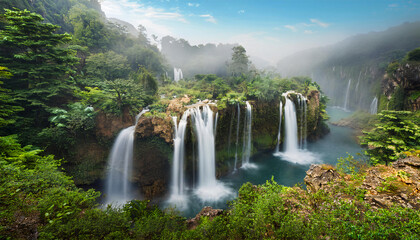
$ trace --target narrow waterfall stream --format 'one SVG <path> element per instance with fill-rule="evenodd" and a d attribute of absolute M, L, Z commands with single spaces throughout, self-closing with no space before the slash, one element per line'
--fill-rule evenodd
<path fill-rule="evenodd" d="M 185 140 L 185 135 L 187 124 L 188 117 L 190 113 L 189 111 L 185 111 L 178 125 L 177 122 L 177 118 L 173 116 L 174 128 L 174 146 L 173 163 L 172 172 L 171 191 L 171 195 L 169 199 L 170 204 L 175 206 L 180 209 L 184 209 L 189 205 L 185 196 L 185 187 L 184 168 Z"/>
<path fill-rule="evenodd" d="M 279 148 L 281 139 L 281 130 L 282 124 L 283 108 L 283 104 L 281 100 L 280 99 L 279 108 L 279 125 L 277 139 L 277 143 L 275 149 L 275 153 L 278 153 L 279 152 Z"/>
<path fill-rule="evenodd" d="M 377 110 L 378 102 L 377 96 L 376 98 L 375 96 L 371 103 L 370 108 L 370 113 L 373 114 L 377 114 Z"/>
<path fill-rule="evenodd" d="M 236 136 L 236 140 L 235 149 L 236 147 L 235 154 L 234 171 L 238 170 L 237 169 L 238 155 L 239 136 L 239 132 L 240 120 L 240 106 L 238 102 L 237 104 L 237 121 Z"/>
<path fill-rule="evenodd" d="M 243 139 L 243 147 L 242 164 L 241 168 L 254 168 L 257 166 L 255 165 L 250 163 L 250 159 L 252 148 L 251 139 L 252 141 L 252 107 L 248 101 L 246 101 L 246 111 L 244 124 Z"/>
<path fill-rule="evenodd" d="M 136 120 L 134 125 L 124 129 L 119 133 L 111 149 L 108 161 L 108 172 L 107 172 L 105 193 L 106 197 L 105 204 L 113 204 L 120 205 L 132 199 L 133 199 L 132 191 L 130 181 L 132 174 L 133 150 L 134 138 L 134 134 L 137 123 L 142 114 L 149 111 L 145 109 L 136 116 Z"/>
<path fill-rule="evenodd" d="M 344 101 L 343 109 L 347 111 L 349 110 L 349 102 L 350 92 L 351 80 L 350 78 L 347 86 L 347 87 L 345 96 Z"/>

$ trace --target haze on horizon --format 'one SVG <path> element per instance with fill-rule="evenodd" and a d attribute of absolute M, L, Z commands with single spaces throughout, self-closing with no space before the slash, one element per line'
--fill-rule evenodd
<path fill-rule="evenodd" d="M 311 0 L 302 0 L 296 1 L 288 0 L 276 1 L 264 0 L 260 1 L 244 0 L 231 0 L 227 1 L 219 0 L 206 1 L 200 0 L 157 0 L 153 1 L 131 0 L 101 0 L 102 9 L 108 18 L 116 18 L 130 23 L 137 27 L 140 24 L 146 27 L 149 37 L 155 35 L 159 38 L 169 35 L 176 38 L 182 38 L 194 45 L 210 43 L 235 43 L 240 44 L 246 48 L 248 55 L 266 60 L 273 65 L 282 58 L 302 50 L 332 44 L 354 35 L 376 31 L 382 31 L 405 22 L 420 21 L 420 0 L 393 0 L 377 1 L 355 0 L 323 0 L 319 1 Z"/>

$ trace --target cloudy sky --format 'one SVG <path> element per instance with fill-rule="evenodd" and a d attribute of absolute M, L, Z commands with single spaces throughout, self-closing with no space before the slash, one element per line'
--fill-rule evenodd
<path fill-rule="evenodd" d="M 108 17 L 118 18 L 137 26 L 141 24 L 145 26 L 149 35 L 154 34 L 160 37 L 170 35 L 176 38 L 184 38 L 192 44 L 219 43 L 239 43 L 245 47 L 249 55 L 259 57 L 273 63 L 286 56 L 303 49 L 326 45 L 340 41 L 349 36 L 372 31 L 381 31 L 404 22 L 420 21 L 420 0 L 258 0 L 156 0 L 152 1 L 142 0 L 101 0 L 102 9 Z"/>

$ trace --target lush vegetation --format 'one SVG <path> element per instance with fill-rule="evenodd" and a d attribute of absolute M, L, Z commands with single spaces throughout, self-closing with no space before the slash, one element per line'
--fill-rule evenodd
<path fill-rule="evenodd" d="M 397 160 L 411 151 L 420 150 L 420 112 L 396 111 L 383 111 L 378 114 L 379 118 L 379 122 L 373 130 L 369 132 L 365 132 L 365 134 L 362 138 L 362 144 L 367 145 L 368 149 L 366 151 L 367 155 L 370 156 L 370 160 L 372 164 L 386 164 Z"/>
<path fill-rule="evenodd" d="M 143 26 L 138 27 L 138 36 L 131 36 L 124 26 L 108 22 L 98 10 L 98 1 L 77 0 L 61 1 L 41 0 L 37 1 L 19 1 L 3 3 L 4 10 L 0 30 L 0 239 L 42 238 L 42 239 L 192 239 L 333 238 L 339 239 L 362 238 L 386 239 L 391 238 L 418 238 L 420 217 L 418 211 L 396 207 L 374 210 L 362 200 L 364 193 L 351 186 L 336 190 L 355 195 L 355 201 L 335 201 L 334 196 L 324 192 L 309 193 L 298 187 L 290 188 L 281 186 L 272 181 L 260 186 L 244 185 L 228 210 L 214 219 L 202 218 L 195 229 L 188 229 L 185 219 L 172 210 L 162 210 L 143 201 L 133 201 L 121 208 L 96 208 L 100 193 L 92 190 L 84 191 L 76 186 L 72 178 L 63 172 L 61 161 L 48 153 L 64 158 L 67 165 L 75 161 L 74 150 L 77 143 L 91 140 L 106 145 L 107 140 L 95 138 L 96 116 L 104 115 L 120 117 L 128 112 L 133 116 L 142 108 L 150 105 L 151 115 L 164 112 L 171 97 L 187 95 L 194 99 L 219 99 L 219 107 L 250 100 L 278 101 L 281 93 L 290 90 L 308 94 L 313 90 L 321 91 L 317 83 L 306 77 L 281 78 L 278 74 L 254 70 L 243 46 L 211 45 L 192 47 L 185 40 L 163 39 L 163 51 L 170 51 L 172 45 L 187 49 L 193 56 L 202 56 L 215 49 L 224 53 L 228 52 L 232 60 L 224 66 L 214 65 L 217 74 L 195 74 L 177 83 L 172 83 L 164 72 L 171 70 L 159 50 L 148 39 Z M 379 125 L 365 136 L 364 141 L 369 147 L 367 151 L 373 164 L 392 162 L 405 155 L 417 154 L 420 139 L 418 115 L 405 112 L 382 112 Z M 355 173 L 361 168 L 356 161 L 352 171 L 359 180 L 364 176 Z M 411 62 L 419 55 L 417 50 L 408 55 Z M 321 112 L 325 107 L 327 97 L 321 97 Z M 11 9 L 19 7 L 39 12 L 45 17 L 27 10 Z"/>

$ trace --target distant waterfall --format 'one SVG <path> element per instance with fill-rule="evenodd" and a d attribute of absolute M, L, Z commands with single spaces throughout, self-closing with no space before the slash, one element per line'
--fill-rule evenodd
<path fill-rule="evenodd" d="M 248 103 L 250 102 L 246 101 L 246 110 L 244 126 L 243 139 L 243 148 L 242 163 L 242 167 L 246 168 L 248 167 L 252 167 L 249 162 L 252 148 L 251 142 L 252 124 L 252 106 Z"/>
<path fill-rule="evenodd" d="M 234 171 L 238 170 L 237 169 L 238 152 L 239 139 L 239 135 L 240 119 L 240 106 L 238 102 L 237 104 L 237 121 L 236 138 L 236 149 L 235 156 Z"/>
<path fill-rule="evenodd" d="M 184 138 L 185 140 L 185 135 L 187 124 L 187 120 L 189 115 L 189 111 L 185 111 L 178 125 L 177 122 L 177 118 L 173 116 L 174 128 L 174 149 L 173 158 L 172 175 L 171 196 L 169 201 L 175 205 L 180 208 L 184 208 L 187 206 L 184 194 L 184 188 L 185 184 L 184 180 L 184 161 L 185 143 Z"/>
<path fill-rule="evenodd" d="M 138 120 L 141 116 L 144 113 L 149 110 L 144 110 L 136 116 L 136 121 L 134 125 L 124 129 L 119 133 L 111 149 L 108 162 L 108 168 L 106 184 L 106 204 L 122 204 L 132 199 L 130 184 L 130 180 L 132 176 L 133 149 L 135 128 Z"/>
<path fill-rule="evenodd" d="M 377 109 L 378 101 L 377 97 L 374 97 L 374 98 L 371 103 L 370 108 L 370 113 L 373 114 L 377 114 Z"/>
<path fill-rule="evenodd" d="M 183 74 L 181 69 L 179 68 L 174 68 L 174 81 L 177 82 L 182 79 L 183 79 Z"/>
<path fill-rule="evenodd" d="M 282 95 L 285 99 L 285 103 L 283 107 L 284 111 L 284 152 L 275 152 L 273 156 L 278 156 L 287 161 L 300 164 L 309 164 L 317 161 L 317 157 L 312 153 L 306 150 L 306 146 L 307 124 L 307 118 L 306 114 L 307 110 L 306 98 L 300 94 L 295 93 L 297 96 L 297 101 L 300 113 L 299 115 L 300 117 L 300 126 L 298 123 L 297 113 L 295 104 L 292 100 L 290 94 L 295 92 L 287 92 Z"/>
<path fill-rule="evenodd" d="M 201 110 L 199 107 L 190 108 L 192 120 L 195 130 L 198 148 L 198 182 L 197 195 L 203 200 L 207 200 L 214 201 L 231 192 L 216 180 L 215 146 L 214 125 L 214 121 L 213 112 L 208 105 L 204 105 Z"/>
<path fill-rule="evenodd" d="M 277 138 L 277 142 L 275 150 L 275 153 L 278 153 L 279 151 L 279 147 L 281 139 L 281 128 L 282 120 L 283 108 L 282 100 L 280 98 L 279 109 L 279 125 Z"/>
<path fill-rule="evenodd" d="M 351 80 L 350 78 L 347 86 L 346 94 L 345 95 L 344 104 L 343 108 L 346 110 L 349 110 L 349 104 L 350 90 Z"/>

